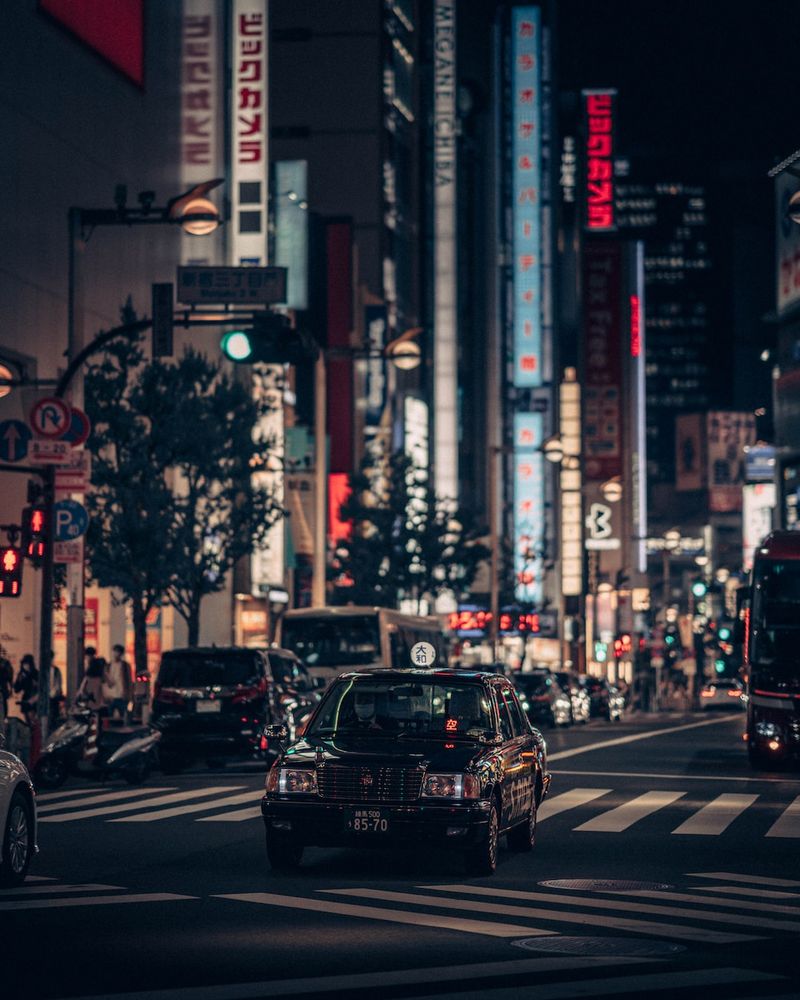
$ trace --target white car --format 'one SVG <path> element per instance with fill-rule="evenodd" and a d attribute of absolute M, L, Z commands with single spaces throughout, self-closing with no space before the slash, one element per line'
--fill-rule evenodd
<path fill-rule="evenodd" d="M 722 678 L 705 681 L 700 693 L 700 710 L 706 710 L 714 708 L 729 709 L 727 710 L 744 708 L 743 693 L 743 686 L 739 680 L 731 678 Z"/>
<path fill-rule="evenodd" d="M 3 739 L 0 735 L 0 833 L 2 840 L 0 851 L 0 886 L 18 886 L 24 881 L 31 861 L 36 851 L 36 806 L 32 781 L 27 769 L 19 758 L 2 748 Z"/>

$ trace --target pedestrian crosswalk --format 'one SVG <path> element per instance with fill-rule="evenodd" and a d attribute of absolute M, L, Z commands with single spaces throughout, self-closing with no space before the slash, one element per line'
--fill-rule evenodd
<path fill-rule="evenodd" d="M 652 821 L 658 821 L 668 828 L 663 831 L 686 837 L 717 837 L 736 832 L 736 824 L 748 811 L 756 816 L 757 836 L 784 839 L 800 839 L 800 794 L 787 804 L 765 795 L 724 793 L 699 801 L 695 790 L 653 789 L 638 794 L 630 788 L 620 789 L 576 786 L 549 796 L 539 809 L 538 823 L 557 819 L 578 834 L 621 834 Z M 39 819 L 42 824 L 68 824 L 89 820 L 118 824 L 138 824 L 180 820 L 219 824 L 256 822 L 261 815 L 262 784 L 223 783 L 191 788 L 164 785 L 98 790 L 74 790 L 45 793 L 39 796 Z"/>
<path fill-rule="evenodd" d="M 30 910 L 48 910 L 69 908 L 152 903 L 167 903 L 198 899 L 196 896 L 167 892 L 134 892 L 117 885 L 98 883 L 63 883 L 54 878 L 39 876 L 30 876 L 22 886 L 0 890 L 0 912 L 12 911 L 19 912 Z"/>

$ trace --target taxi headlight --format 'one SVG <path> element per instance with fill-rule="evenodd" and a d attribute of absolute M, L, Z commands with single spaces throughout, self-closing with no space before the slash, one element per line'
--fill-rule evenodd
<path fill-rule="evenodd" d="M 478 799 L 480 791 L 480 783 L 476 775 L 466 774 L 428 774 L 425 779 L 422 795 L 428 797 L 440 797 Z"/>
<path fill-rule="evenodd" d="M 297 769 L 272 767 L 268 775 L 266 785 L 266 792 L 295 793 L 311 794 L 318 792 L 316 772 L 310 769 Z"/>

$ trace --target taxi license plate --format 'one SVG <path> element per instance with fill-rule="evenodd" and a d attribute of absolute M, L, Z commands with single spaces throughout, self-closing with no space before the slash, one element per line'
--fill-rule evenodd
<path fill-rule="evenodd" d="M 389 817 L 380 809 L 355 808 L 348 813 L 346 824 L 348 830 L 356 833 L 371 834 L 383 834 L 389 831 Z"/>
<path fill-rule="evenodd" d="M 217 700 L 213 700 L 205 701 L 201 700 L 196 702 L 196 713 L 217 713 L 221 712 L 221 702 Z"/>

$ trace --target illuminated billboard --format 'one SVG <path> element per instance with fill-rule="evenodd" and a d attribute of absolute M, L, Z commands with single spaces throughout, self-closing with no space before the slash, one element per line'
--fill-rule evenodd
<path fill-rule="evenodd" d="M 615 230 L 613 163 L 614 147 L 614 110 L 616 90 L 586 90 L 582 92 L 584 114 L 585 168 L 585 185 L 584 190 L 585 212 L 584 223 L 586 230 L 593 232 L 606 232 Z"/>
<path fill-rule="evenodd" d="M 544 457 L 541 448 L 543 441 L 543 415 L 539 413 L 516 413 L 514 417 L 514 566 L 516 599 L 523 604 L 540 605 L 543 601 L 543 588 L 544 568 L 543 551 L 545 518 Z"/>
<path fill-rule="evenodd" d="M 542 233 L 540 204 L 541 199 L 541 15 L 538 7 L 514 7 L 512 11 L 512 143 L 513 295 L 514 385 L 521 388 L 541 386 L 542 382 Z"/>

